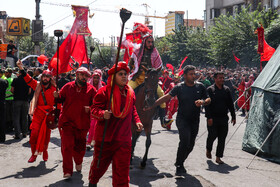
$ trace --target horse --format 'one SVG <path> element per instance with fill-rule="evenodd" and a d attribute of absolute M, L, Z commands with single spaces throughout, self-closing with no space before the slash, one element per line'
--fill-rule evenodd
<path fill-rule="evenodd" d="M 136 100 L 135 104 L 137 112 L 143 125 L 145 134 L 146 136 L 146 145 L 145 143 L 146 148 L 144 156 L 140 164 L 140 168 L 145 168 L 148 154 L 149 148 L 151 144 L 151 132 L 152 128 L 153 120 L 156 110 L 156 108 L 146 111 L 143 110 L 144 108 L 149 107 L 153 105 L 157 99 L 157 90 L 159 77 L 159 73 L 160 69 L 158 70 L 152 68 L 147 70 L 145 81 L 142 85 L 138 86 L 135 91 L 136 96 Z M 132 124 L 132 143 L 131 164 L 134 155 L 134 151 L 136 144 L 136 142 L 139 137 L 141 133 L 136 131 L 136 126 Z"/>

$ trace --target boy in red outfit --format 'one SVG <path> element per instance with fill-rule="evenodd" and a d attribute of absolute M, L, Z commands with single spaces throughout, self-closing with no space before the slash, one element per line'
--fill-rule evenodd
<path fill-rule="evenodd" d="M 102 87 L 95 96 L 93 104 L 91 108 L 92 114 L 98 121 L 96 125 L 94 150 L 95 150 L 89 174 L 89 186 L 96 186 L 100 178 L 104 175 L 110 164 L 112 161 L 113 179 L 113 186 L 129 186 L 129 169 L 131 153 L 131 139 L 132 135 L 131 130 L 131 121 L 135 121 L 138 131 L 141 131 L 143 126 L 136 111 L 135 102 L 135 95 L 133 89 L 127 85 L 129 69 L 125 62 L 119 62 L 117 68 L 117 73 L 114 74 L 115 65 L 108 71 L 109 77 L 107 86 Z M 104 146 L 102 151 L 102 155 L 99 168 L 97 168 L 97 163 L 100 152 L 100 148 L 104 129 L 105 120 L 108 120 L 108 125 L 105 138 Z M 113 76 L 116 76 L 115 82 L 116 86 L 114 87 L 112 100 L 109 104 L 110 94 L 112 87 Z M 110 104 L 111 111 L 106 110 Z"/>

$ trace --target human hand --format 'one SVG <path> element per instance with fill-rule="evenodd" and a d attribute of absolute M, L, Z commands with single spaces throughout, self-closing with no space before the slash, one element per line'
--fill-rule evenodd
<path fill-rule="evenodd" d="M 213 119 L 207 119 L 207 124 L 208 126 L 212 126 L 213 124 Z"/>
<path fill-rule="evenodd" d="M 234 127 L 235 123 L 236 125 L 236 120 L 235 119 L 231 119 L 233 120 L 231 121 Z"/>
<path fill-rule="evenodd" d="M 54 98 L 58 98 L 59 96 L 59 91 L 54 91 L 53 94 Z"/>
<path fill-rule="evenodd" d="M 137 129 L 136 131 L 139 132 L 141 132 L 143 128 L 143 124 L 141 123 L 136 123 Z"/>
<path fill-rule="evenodd" d="M 199 107 L 203 105 L 204 103 L 204 101 L 202 100 L 196 100 L 195 103 L 196 106 Z"/>
<path fill-rule="evenodd" d="M 107 110 L 105 110 L 104 113 L 103 118 L 107 120 L 110 119 L 112 112 Z"/>
<path fill-rule="evenodd" d="M 85 113 L 89 113 L 90 109 L 90 107 L 88 106 L 84 106 L 85 110 Z"/>
<path fill-rule="evenodd" d="M 23 64 L 20 59 L 16 62 L 16 63 L 20 70 L 21 70 L 25 69 L 23 68 Z"/>

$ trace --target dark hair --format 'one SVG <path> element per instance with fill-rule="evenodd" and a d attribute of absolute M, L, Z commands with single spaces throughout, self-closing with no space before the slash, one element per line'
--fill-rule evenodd
<path fill-rule="evenodd" d="M 196 67 L 192 65 L 189 65 L 185 66 L 183 70 L 184 74 L 188 75 L 187 74 L 188 72 L 192 70 L 195 70 L 196 68 Z"/>
<path fill-rule="evenodd" d="M 36 70 L 38 70 L 40 74 L 44 71 L 43 70 L 42 68 L 36 68 Z"/>
<path fill-rule="evenodd" d="M 28 70 L 27 73 L 28 74 L 29 74 L 32 78 L 34 74 L 32 70 Z"/>
<path fill-rule="evenodd" d="M 9 40 L 9 42 L 13 43 L 13 40 Z"/>
<path fill-rule="evenodd" d="M 224 72 L 220 71 L 218 71 L 214 73 L 214 78 L 217 78 L 218 75 L 224 75 Z"/>

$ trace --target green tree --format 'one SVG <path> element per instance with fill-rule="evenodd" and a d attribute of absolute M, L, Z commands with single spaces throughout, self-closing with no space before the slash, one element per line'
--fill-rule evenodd
<path fill-rule="evenodd" d="M 257 66 L 259 62 L 259 54 L 257 54 L 257 34 L 255 33 L 256 29 L 260 26 L 260 22 L 264 27 L 264 28 L 268 27 L 273 20 L 277 18 L 277 14 L 272 10 L 264 11 L 265 10 L 259 11 L 257 10 L 253 12 L 249 11 L 250 7 L 247 8 L 240 11 L 235 17 L 227 15 L 222 15 L 215 20 L 215 26 L 211 27 L 209 32 L 210 38 L 211 47 L 211 51 L 209 55 L 212 64 L 219 65 L 235 66 L 236 63 L 233 57 L 233 51 L 237 57 L 240 58 L 240 64 L 248 66 Z"/>

